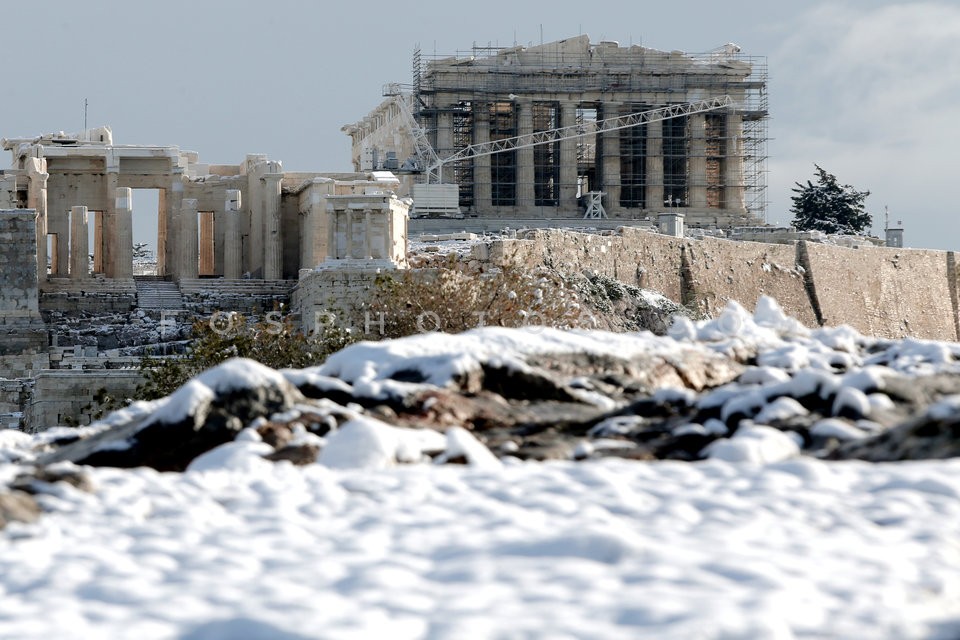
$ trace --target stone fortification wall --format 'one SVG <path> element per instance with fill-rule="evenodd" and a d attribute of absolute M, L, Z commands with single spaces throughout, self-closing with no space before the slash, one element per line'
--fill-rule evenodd
<path fill-rule="evenodd" d="M 658 291 L 676 302 L 681 302 L 681 247 L 685 244 L 684 240 L 632 228 L 622 228 L 619 233 L 607 235 L 556 230 L 536 230 L 524 232 L 522 238 L 494 240 L 484 249 L 477 251 L 475 257 L 498 265 L 505 264 L 528 267 L 543 265 L 567 273 L 588 270 L 619 280 L 624 283 Z"/>
<path fill-rule="evenodd" d="M 104 390 L 113 397 L 122 399 L 130 396 L 143 379 L 139 370 L 66 371 L 50 370 L 36 374 L 32 396 L 26 411 L 25 422 L 29 429 L 37 430 L 60 425 L 84 425 L 89 424 L 98 408 L 95 398 L 99 390 Z"/>
<path fill-rule="evenodd" d="M 357 306 L 370 299 L 376 287 L 376 280 L 381 274 L 378 269 L 324 269 L 309 273 L 300 280 L 292 295 L 292 309 L 299 314 L 302 329 L 307 333 L 318 329 L 318 324 L 331 314 L 339 326 L 348 325 L 353 311 Z"/>
<path fill-rule="evenodd" d="M 893 338 L 908 336 L 928 339 L 955 340 L 960 339 L 956 256 L 949 252 L 878 247 L 847 248 L 804 241 L 793 244 L 742 242 L 711 238 L 682 240 L 632 228 L 622 228 L 616 233 L 581 233 L 564 230 L 536 230 L 523 232 L 518 239 L 502 238 L 479 244 L 472 248 L 471 260 L 492 265 L 512 265 L 525 268 L 544 266 L 563 273 L 592 272 L 660 293 L 679 304 L 708 315 L 715 315 L 732 299 L 753 310 L 760 296 L 774 297 L 787 313 L 809 327 L 848 324 L 866 335 Z M 332 270 L 309 275 L 300 282 L 292 307 L 301 313 L 304 328 L 312 328 L 315 311 L 346 310 L 369 297 L 377 274 L 370 271 Z"/>
<path fill-rule="evenodd" d="M 23 380 L 12 380 L 0 379 L 0 429 L 11 428 L 21 428 L 23 420 L 24 398 L 29 392 L 29 384 Z"/>
<path fill-rule="evenodd" d="M 185 309 L 200 315 L 208 314 L 214 311 L 235 312 L 245 315 L 260 315 L 275 311 L 281 311 L 289 308 L 291 292 L 297 282 L 292 280 L 270 281 L 251 279 L 185 279 L 180 280 L 180 289 Z"/>
<path fill-rule="evenodd" d="M 10 379 L 30 378 L 36 372 L 50 368 L 50 357 L 47 352 L 30 354 L 8 355 L 0 356 L 0 371 L 3 377 Z"/>
<path fill-rule="evenodd" d="M 93 278 L 73 280 L 62 278 L 51 278 L 41 287 L 40 298 L 40 309 L 45 312 L 58 311 L 70 316 L 89 314 L 126 313 L 136 307 L 137 295 L 135 282 L 131 279 L 112 279 L 100 277 Z"/>
<path fill-rule="evenodd" d="M 802 269 L 797 268 L 795 246 L 736 242 L 717 239 L 690 240 L 674 238 L 643 230 L 623 228 L 613 236 L 557 230 L 539 230 L 525 233 L 522 238 L 496 240 L 474 252 L 476 257 L 494 264 L 510 264 L 531 268 L 541 264 L 568 273 L 590 270 L 642 288 L 658 291 L 676 303 L 690 306 L 700 312 L 712 315 L 720 311 L 729 300 L 735 300 L 752 309 L 761 295 L 769 295 L 778 299 L 787 311 L 809 326 L 817 326 L 816 317 L 806 291 Z"/>
<path fill-rule="evenodd" d="M 37 314 L 38 294 L 38 272 L 36 252 L 36 231 L 35 212 L 31 210 L 0 210 L 0 290 L 0 317 L 29 317 Z"/>
<path fill-rule="evenodd" d="M 960 340 L 960 317 L 958 311 L 957 259 L 952 252 L 876 247 L 847 248 L 805 241 L 783 245 L 704 238 L 699 240 L 671 238 L 625 227 L 616 236 L 548 230 L 526 232 L 521 239 L 497 239 L 473 251 L 473 258 L 495 264 L 544 265 L 568 272 L 591 270 L 631 284 L 661 292 L 671 300 L 712 316 L 733 299 L 752 310 L 761 295 L 774 296 L 787 313 L 809 326 L 848 324 L 865 334 L 893 338 L 907 336 L 929 339 Z"/>
<path fill-rule="evenodd" d="M 35 367 L 44 366 L 46 349 L 49 341 L 48 335 L 39 313 L 39 297 L 35 210 L 0 210 L 0 371 L 7 377 L 13 378 L 28 375 Z"/>
<path fill-rule="evenodd" d="M 805 284 L 805 268 L 798 266 L 796 246 L 753 242 L 737 242 L 721 239 L 705 238 L 701 240 L 688 241 L 684 246 L 683 303 L 694 306 L 700 311 L 712 316 L 720 312 L 729 300 L 735 300 L 753 311 L 760 296 L 766 295 L 774 297 L 787 312 L 807 326 L 814 327 L 818 324 Z"/>
<path fill-rule="evenodd" d="M 892 248 L 875 249 L 867 248 L 853 249 L 805 242 L 806 257 L 813 287 L 813 297 L 820 310 L 822 323 L 826 325 L 849 324 L 866 334 L 889 338 L 909 336 L 933 339 L 957 340 L 955 301 L 956 297 L 955 279 L 948 269 L 949 253 L 941 251 Z"/>

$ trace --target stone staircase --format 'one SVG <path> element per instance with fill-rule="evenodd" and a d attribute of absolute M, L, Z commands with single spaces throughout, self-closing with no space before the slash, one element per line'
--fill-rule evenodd
<path fill-rule="evenodd" d="M 147 276 L 139 276 L 135 278 L 137 290 L 138 308 L 146 310 L 180 310 L 184 308 L 184 303 L 177 283 Z"/>
<path fill-rule="evenodd" d="M 245 315 L 263 313 L 289 307 L 290 295 L 298 281 L 292 280 L 276 280 L 207 278 L 193 279 L 184 278 L 180 282 L 180 289 L 186 309 L 198 313 L 209 313 L 214 310 L 238 312 Z"/>

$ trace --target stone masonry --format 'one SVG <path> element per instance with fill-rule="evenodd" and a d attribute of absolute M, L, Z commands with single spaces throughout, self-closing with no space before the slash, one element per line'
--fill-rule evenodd
<path fill-rule="evenodd" d="M 956 256 L 953 252 L 877 247 L 848 248 L 804 241 L 786 245 L 716 239 L 680 239 L 627 227 L 612 235 L 543 229 L 527 231 L 517 239 L 499 238 L 474 245 L 470 259 L 493 266 L 508 264 L 528 268 L 545 266 L 563 273 L 592 272 L 662 293 L 673 301 L 704 314 L 715 315 L 732 299 L 752 310 L 759 298 L 764 295 L 776 298 L 786 312 L 809 327 L 848 324 L 864 334 L 887 338 L 911 337 L 942 340 L 958 340 L 958 299 Z M 362 278 L 344 273 L 313 273 L 302 279 L 294 296 L 294 312 L 300 312 L 306 327 L 318 313 L 359 304 L 375 292 L 372 276 Z"/>
<path fill-rule="evenodd" d="M 42 364 L 48 343 L 46 330 L 39 313 L 36 243 L 36 212 L 32 210 L 0 210 L 0 272 L 0 369 L 7 370 L 28 371 L 38 364 Z"/>

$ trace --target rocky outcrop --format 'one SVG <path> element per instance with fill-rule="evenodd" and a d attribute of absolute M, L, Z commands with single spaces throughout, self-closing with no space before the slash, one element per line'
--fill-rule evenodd
<path fill-rule="evenodd" d="M 58 462 L 181 471 L 225 444 L 275 462 L 348 464 L 331 453 L 370 448 L 347 458 L 384 465 L 427 460 L 457 461 L 469 435 L 482 450 L 523 459 L 622 457 L 637 459 L 699 460 L 708 457 L 749 460 L 757 439 L 778 433 L 777 455 L 802 454 L 832 459 L 897 460 L 960 455 L 960 344 L 908 340 L 893 341 L 864 337 L 847 327 L 811 330 L 786 315 L 767 298 L 752 315 L 734 302 L 715 320 L 696 322 L 680 316 L 665 337 L 592 331 L 561 331 L 537 327 L 523 329 L 483 328 L 457 335 L 424 334 L 393 341 L 358 343 L 330 357 L 324 365 L 310 369 L 275 371 L 251 361 L 236 359 L 205 372 L 162 401 L 132 405 L 91 428 L 79 431 L 75 441 L 49 439 L 32 461 L 41 468 Z"/>
<path fill-rule="evenodd" d="M 280 374 L 253 361 L 236 359 L 208 371 L 187 383 L 173 394 L 146 409 L 140 406 L 136 412 L 120 412 L 112 416 L 113 421 L 92 435 L 62 447 L 40 458 L 39 463 L 43 465 L 66 461 L 81 464 L 122 467 L 148 466 L 163 471 L 182 471 L 197 456 L 217 446 L 234 440 L 238 433 L 256 418 L 286 411 L 305 397 Z"/>
<path fill-rule="evenodd" d="M 0 529 L 5 528 L 10 522 L 33 522 L 39 517 L 41 510 L 38 504 L 30 494 L 22 491 L 15 490 L 6 492 L 0 492 Z"/>

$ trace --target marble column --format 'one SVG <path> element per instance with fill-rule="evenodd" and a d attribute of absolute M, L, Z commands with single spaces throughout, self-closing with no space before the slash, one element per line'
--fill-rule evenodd
<path fill-rule="evenodd" d="M 132 188 L 119 188 L 115 189 L 116 243 L 114 255 L 113 278 L 129 279 L 133 277 L 132 261 L 133 243 L 132 216 Z"/>
<path fill-rule="evenodd" d="M 689 176 L 689 188 L 690 200 L 687 206 L 697 209 L 705 209 L 707 205 L 706 154 L 706 116 L 702 113 L 689 115 L 690 139 Z"/>
<path fill-rule="evenodd" d="M 70 271 L 69 275 L 71 279 L 86 279 L 89 274 L 89 244 L 87 220 L 88 212 L 86 206 L 72 206 L 70 214 L 70 243 L 69 247 L 70 255 Z"/>
<path fill-rule="evenodd" d="M 647 137 L 646 150 L 646 209 L 656 211 L 663 209 L 664 205 L 664 169 L 663 146 L 663 120 L 656 120 L 645 124 Z"/>
<path fill-rule="evenodd" d="M 743 133 L 742 116 L 738 113 L 727 113 L 725 126 L 726 136 L 724 171 L 723 179 L 725 199 L 723 207 L 728 210 L 738 213 L 745 213 L 744 177 L 743 172 Z"/>
<path fill-rule="evenodd" d="M 263 276 L 264 280 L 278 280 L 282 278 L 282 264 L 283 252 L 281 222 L 281 189 L 282 173 L 265 173 L 261 180 L 263 189 L 263 241 L 264 245 Z M 280 163 L 269 163 L 274 166 Z"/>
<path fill-rule="evenodd" d="M 269 172 L 268 161 L 266 155 L 251 154 L 246 157 L 245 166 L 248 178 L 248 202 L 247 207 L 249 211 L 249 233 L 248 240 L 249 246 L 246 257 L 248 271 L 256 277 L 262 278 L 264 263 L 264 240 L 265 232 L 264 209 L 264 173 Z"/>
<path fill-rule="evenodd" d="M 47 182 L 49 175 L 46 171 L 46 160 L 41 158 L 33 158 L 28 167 L 29 184 L 28 189 L 28 208 L 36 210 L 36 238 L 38 269 L 38 281 L 42 283 L 47 280 Z"/>
<path fill-rule="evenodd" d="M 166 252 L 167 240 L 168 218 L 168 209 L 166 204 L 167 196 L 167 189 L 158 189 L 158 212 L 157 245 L 155 254 L 156 264 L 156 275 L 162 276 L 166 274 L 167 268 Z"/>
<path fill-rule="evenodd" d="M 227 190 L 225 201 L 224 263 L 224 278 L 231 279 L 237 279 L 241 277 L 242 271 L 242 252 L 240 226 L 241 190 Z"/>
<path fill-rule="evenodd" d="M 197 278 L 199 262 L 198 257 L 198 216 L 197 212 L 198 200 L 190 198 L 184 198 L 181 202 L 179 227 L 180 237 L 178 241 L 179 248 L 178 271 L 177 276 L 178 280 Z"/>
<path fill-rule="evenodd" d="M 362 257 L 367 260 L 374 258 L 374 253 L 372 239 L 373 230 L 372 217 L 372 210 L 368 208 L 364 210 L 364 227 L 363 232 Z"/>
<path fill-rule="evenodd" d="M 437 144 L 436 151 L 441 158 L 454 154 L 453 129 L 453 114 L 448 112 L 440 112 L 437 117 L 437 129 L 436 138 Z"/>
<path fill-rule="evenodd" d="M 608 213 L 615 211 L 620 209 L 621 179 L 620 144 L 621 131 L 617 130 L 602 132 L 602 155 L 600 159 L 601 167 L 601 185 L 600 190 L 605 193 L 604 206 Z M 617 102 L 604 102 L 598 119 L 606 119 L 620 116 L 621 103 Z"/>
<path fill-rule="evenodd" d="M 319 215 L 321 211 L 321 196 L 317 189 L 316 185 L 311 185 L 305 210 L 300 212 L 301 232 L 300 261 L 299 269 L 311 269 L 316 266 L 318 261 L 317 246 L 317 239 L 319 223 Z"/>
<path fill-rule="evenodd" d="M 117 255 L 119 248 L 118 226 L 116 204 L 116 193 L 119 186 L 119 157 L 115 149 L 108 148 L 106 156 L 105 195 L 104 193 L 105 210 L 98 216 L 101 222 L 103 237 L 102 250 L 102 266 L 105 277 L 114 278 L 118 277 L 116 273 Z"/>
<path fill-rule="evenodd" d="M 578 212 L 577 193 L 577 149 L 578 139 L 573 138 L 560 141 L 560 159 L 559 190 L 560 210 L 564 212 Z M 562 101 L 560 105 L 560 127 L 572 126 L 576 125 L 576 117 L 577 103 L 570 101 Z"/>
<path fill-rule="evenodd" d="M 534 147 L 517 148 L 516 154 L 517 168 L 516 172 L 517 188 L 517 194 L 516 205 L 521 215 L 532 214 L 532 210 L 535 205 L 535 184 Z M 518 135 L 527 135 L 533 133 L 533 103 L 529 100 L 516 101 Z"/>
<path fill-rule="evenodd" d="M 48 203 L 47 230 L 48 234 L 54 234 L 51 249 L 51 278 L 65 278 L 69 276 L 70 261 L 71 207 L 81 200 L 75 189 L 69 188 L 58 188 L 48 182 Z"/>
<path fill-rule="evenodd" d="M 340 249 L 337 241 L 338 233 L 338 226 L 339 218 L 338 213 L 334 208 L 332 203 L 328 203 L 326 211 L 327 224 L 327 254 L 325 259 L 338 259 L 343 257 L 340 253 Z"/>
<path fill-rule="evenodd" d="M 491 182 L 491 160 L 490 155 L 474 158 L 474 207 L 476 211 L 490 212 L 492 195 Z M 490 141 L 490 117 L 488 104 L 480 102 L 473 105 L 474 129 L 473 133 L 475 144 L 482 144 Z"/>
<path fill-rule="evenodd" d="M 174 167 L 169 188 L 161 193 L 161 202 L 163 206 L 160 225 L 163 229 L 162 239 L 163 251 L 164 258 L 163 265 L 164 269 L 160 270 L 160 266 L 158 262 L 158 275 L 165 275 L 170 274 L 179 280 L 179 253 L 178 249 L 180 236 L 180 216 L 184 190 L 182 171 L 179 167 Z M 158 248 L 158 256 L 161 249 Z"/>

